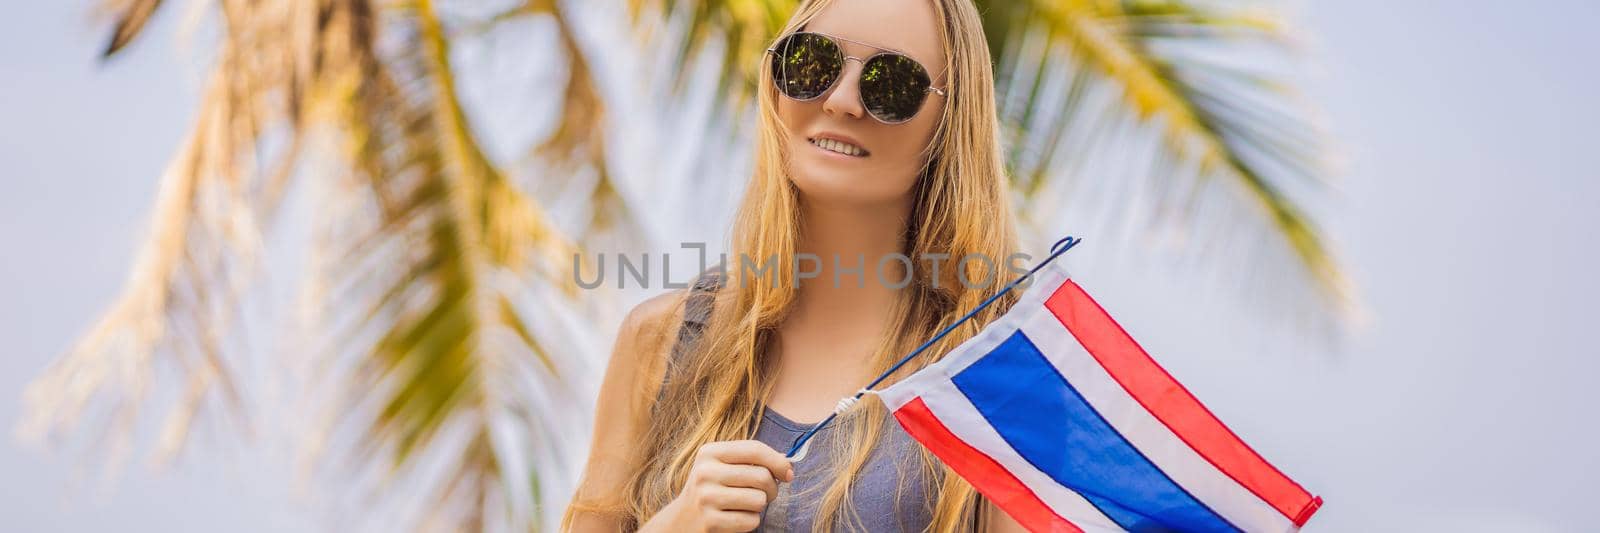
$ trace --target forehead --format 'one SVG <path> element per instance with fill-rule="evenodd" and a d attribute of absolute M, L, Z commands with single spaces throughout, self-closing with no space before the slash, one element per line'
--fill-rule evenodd
<path fill-rule="evenodd" d="M 939 74 L 945 59 L 940 35 L 942 31 L 930 0 L 834 0 L 805 25 L 805 29 L 857 41 L 886 49 L 899 51 L 924 64 L 934 74 Z M 846 42 L 841 43 L 849 54 L 864 57 L 877 51 L 859 44 Z"/>

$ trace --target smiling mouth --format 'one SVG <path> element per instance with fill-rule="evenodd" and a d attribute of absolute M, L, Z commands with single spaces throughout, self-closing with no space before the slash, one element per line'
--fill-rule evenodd
<path fill-rule="evenodd" d="M 849 156 L 856 157 L 865 157 L 870 154 L 866 150 L 854 145 L 832 139 L 808 139 L 809 143 L 824 150 Z"/>

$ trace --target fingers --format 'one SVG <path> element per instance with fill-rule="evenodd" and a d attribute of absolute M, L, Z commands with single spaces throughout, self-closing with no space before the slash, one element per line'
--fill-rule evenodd
<path fill-rule="evenodd" d="M 777 497 L 777 482 L 766 468 L 753 465 L 728 465 L 724 464 L 718 473 L 721 485 L 753 489 L 758 490 L 765 494 L 766 501 L 770 502 Z"/>
<path fill-rule="evenodd" d="M 790 461 L 771 447 L 757 440 L 710 442 L 698 449 L 685 493 L 689 498 L 686 502 L 696 509 L 700 523 L 713 531 L 747 532 L 760 526 L 760 513 L 777 497 L 777 480 L 793 481 L 793 467 Z"/>
<path fill-rule="evenodd" d="M 707 519 L 707 525 L 712 531 L 741 532 L 753 531 L 760 526 L 760 516 L 759 512 L 741 511 L 723 511 L 710 515 Z"/>
<path fill-rule="evenodd" d="M 742 441 L 729 441 L 708 443 L 700 448 L 699 452 L 702 457 L 708 457 L 723 463 L 756 465 L 766 468 L 774 478 L 786 481 L 793 481 L 793 467 L 789 460 L 781 453 L 762 442 L 753 440 Z"/>
<path fill-rule="evenodd" d="M 766 507 L 768 500 L 766 494 L 759 490 L 739 487 L 716 487 L 704 491 L 704 499 L 703 504 L 711 510 L 720 511 L 746 511 L 759 513 Z"/>

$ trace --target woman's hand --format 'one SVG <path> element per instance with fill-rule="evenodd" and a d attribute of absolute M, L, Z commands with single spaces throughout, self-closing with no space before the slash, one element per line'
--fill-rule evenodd
<path fill-rule="evenodd" d="M 698 449 L 684 487 L 674 500 L 641 527 L 641 531 L 742 532 L 755 530 L 759 526 L 762 510 L 777 495 L 777 480 L 792 481 L 794 476 L 793 467 L 788 458 L 764 443 L 754 440 L 709 442 Z"/>

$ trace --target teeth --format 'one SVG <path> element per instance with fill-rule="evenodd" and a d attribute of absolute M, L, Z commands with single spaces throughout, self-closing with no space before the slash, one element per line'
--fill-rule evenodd
<path fill-rule="evenodd" d="M 815 145 L 821 148 L 838 153 L 854 156 L 860 156 L 864 154 L 864 150 L 853 145 L 831 139 L 815 139 L 810 142 Z"/>

